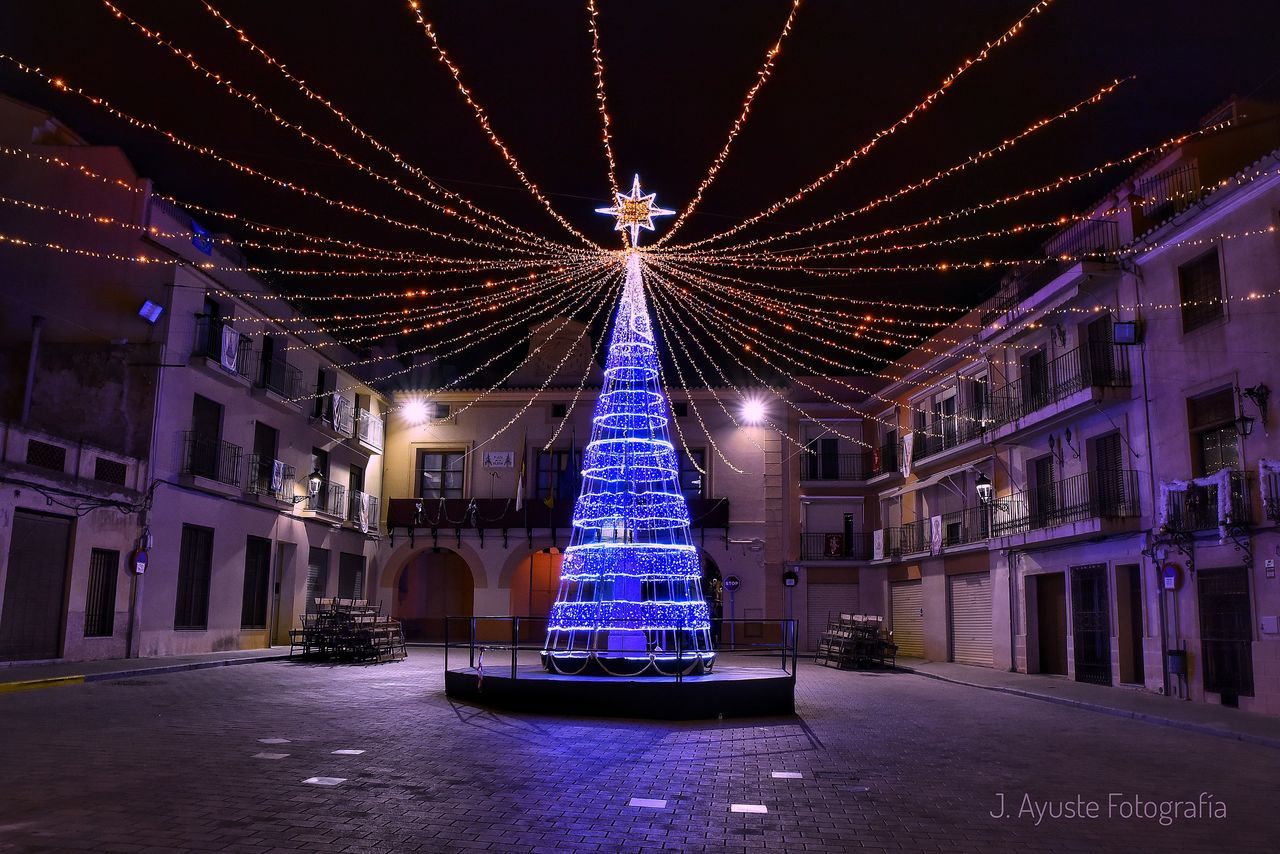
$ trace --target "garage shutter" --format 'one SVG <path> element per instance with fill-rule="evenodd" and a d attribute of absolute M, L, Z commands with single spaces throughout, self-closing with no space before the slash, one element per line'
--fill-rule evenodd
<path fill-rule="evenodd" d="M 912 657 L 924 658 L 922 599 L 922 585 L 920 580 L 895 583 L 891 585 L 893 642 L 898 646 L 898 655 Z"/>
<path fill-rule="evenodd" d="M 989 667 L 993 665 L 992 638 L 992 599 L 990 573 L 969 574 L 948 577 L 948 595 L 950 611 L 951 643 L 952 660 L 956 662 Z"/>
<path fill-rule="evenodd" d="M 811 651 L 816 649 L 817 643 L 829 620 L 841 614 L 858 614 L 858 584 L 836 583 L 834 584 L 808 584 L 807 589 L 808 620 L 807 629 L 807 649 Z"/>

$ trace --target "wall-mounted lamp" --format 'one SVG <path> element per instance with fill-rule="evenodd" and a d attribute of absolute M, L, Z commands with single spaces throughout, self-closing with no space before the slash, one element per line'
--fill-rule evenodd
<path fill-rule="evenodd" d="M 307 494 L 293 497 L 292 501 L 295 505 L 312 498 L 318 494 L 325 479 L 325 475 L 317 469 L 312 471 L 307 478 Z"/>
<path fill-rule="evenodd" d="M 1261 382 L 1255 386 L 1239 390 L 1241 415 L 1236 419 L 1238 433 L 1243 436 L 1247 436 L 1251 434 L 1253 428 L 1254 418 L 1245 414 L 1243 402 L 1246 398 L 1254 403 L 1257 408 L 1266 434 L 1268 425 L 1267 409 L 1270 393 L 1269 387 Z"/>
<path fill-rule="evenodd" d="M 983 472 L 976 472 L 975 487 L 981 506 L 1008 513 L 1009 503 L 995 500 L 995 488 L 990 479 Z"/>
<path fill-rule="evenodd" d="M 1048 446 L 1052 457 L 1058 464 L 1060 468 L 1063 466 L 1063 453 L 1060 446 L 1057 442 L 1056 438 L 1054 434 L 1048 435 Z"/>

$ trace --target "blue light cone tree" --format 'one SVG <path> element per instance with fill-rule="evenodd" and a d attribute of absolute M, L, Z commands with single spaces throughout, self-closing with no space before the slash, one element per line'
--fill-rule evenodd
<path fill-rule="evenodd" d="M 705 672 L 714 664 L 709 610 L 701 591 L 701 558 L 692 541 L 688 507 L 679 485 L 677 453 L 669 435 L 669 409 L 659 381 L 659 361 L 643 287 L 639 255 L 632 252 L 627 261 L 626 278 L 610 337 L 603 387 L 594 412 L 591 439 L 584 449 L 581 491 L 575 502 L 570 545 L 565 550 L 557 599 L 551 610 L 543 659 L 546 668 L 557 673 L 626 675 Z"/>

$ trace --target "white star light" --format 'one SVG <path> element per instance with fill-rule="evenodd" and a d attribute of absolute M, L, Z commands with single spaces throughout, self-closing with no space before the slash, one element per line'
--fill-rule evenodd
<path fill-rule="evenodd" d="M 641 195 L 639 175 L 635 175 L 632 188 L 629 194 L 616 193 L 616 203 L 614 207 L 596 209 L 596 212 L 616 217 L 615 230 L 622 231 L 630 231 L 631 247 L 637 246 L 639 229 L 654 230 L 653 217 L 673 215 L 675 211 L 657 207 L 654 203 L 656 193 Z"/>

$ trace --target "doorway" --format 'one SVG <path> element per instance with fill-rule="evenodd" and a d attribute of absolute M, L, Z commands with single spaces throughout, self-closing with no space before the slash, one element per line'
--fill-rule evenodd
<path fill-rule="evenodd" d="M 546 633 L 546 622 L 559 590 L 562 555 L 559 549 L 553 547 L 532 552 L 514 571 L 511 584 L 511 615 L 531 618 L 520 623 L 520 640 L 528 642 L 542 639 Z"/>
<path fill-rule="evenodd" d="M 1118 623 L 1119 678 L 1122 684 L 1142 684 L 1146 681 L 1143 652 L 1143 615 L 1140 566 L 1133 564 L 1116 566 L 1116 600 Z"/>
<path fill-rule="evenodd" d="M 1112 684 L 1110 632 L 1109 594 L 1105 563 L 1071 567 L 1072 589 L 1072 621 L 1075 657 L 1076 681 L 1108 686 Z"/>
<path fill-rule="evenodd" d="M 67 517 L 15 510 L 3 604 L 0 610 L 0 660 L 33 660 L 58 658 L 61 654 L 66 601 L 68 565 L 72 520 Z"/>
<path fill-rule="evenodd" d="M 459 555 L 446 549 L 430 548 L 412 557 L 400 574 L 394 598 L 393 616 L 401 621 L 407 640 L 437 642 L 446 638 L 446 617 L 473 617 L 474 580 L 466 561 Z M 456 619 L 448 625 L 449 636 L 456 640 L 470 630 Z"/>
<path fill-rule="evenodd" d="M 1253 696 L 1254 691 L 1251 653 L 1252 627 L 1248 573 L 1244 567 L 1201 572 L 1198 578 L 1200 622 L 1205 691 L 1218 693 L 1224 706 L 1237 707 L 1239 696 Z"/>
<path fill-rule="evenodd" d="M 1034 575 L 1035 583 L 1037 627 L 1037 650 L 1039 658 L 1039 674 L 1067 675 L 1065 577 L 1061 572 Z"/>

